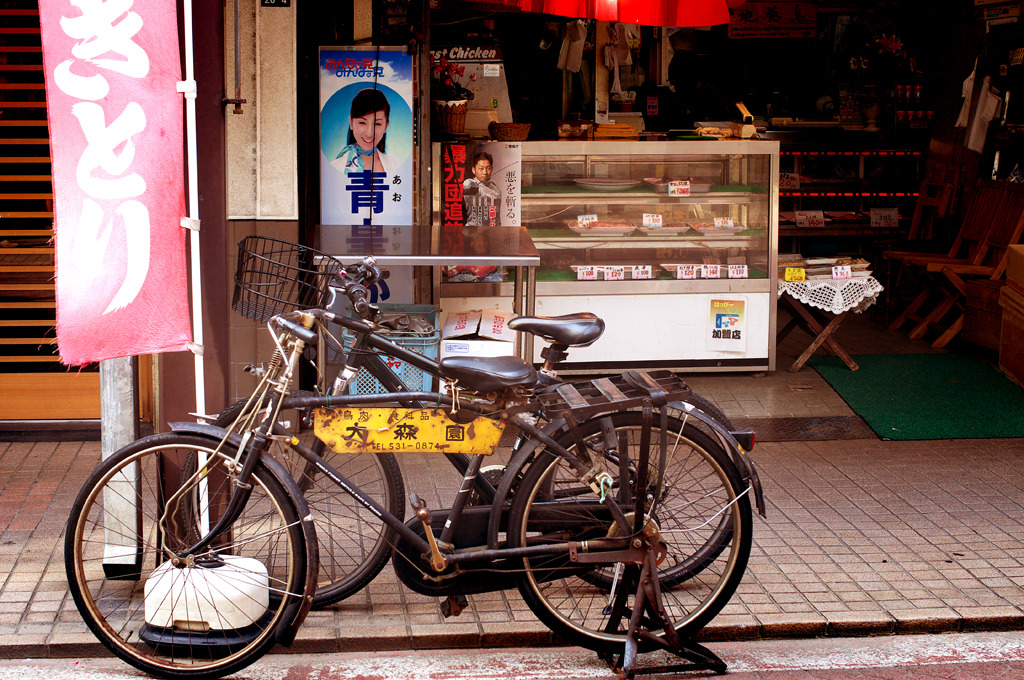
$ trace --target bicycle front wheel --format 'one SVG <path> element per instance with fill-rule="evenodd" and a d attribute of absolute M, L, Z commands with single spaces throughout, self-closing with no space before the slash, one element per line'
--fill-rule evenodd
<path fill-rule="evenodd" d="M 667 551 L 658 569 L 663 601 L 672 626 L 683 635 L 691 635 L 721 611 L 736 590 L 745 569 L 751 546 L 752 514 L 738 471 L 724 450 L 700 430 L 670 417 L 665 469 L 659 469 L 658 437 L 653 436 L 649 482 L 642 495 L 658 499 L 650 519 Z M 612 620 L 613 603 L 621 588 L 628 587 L 631 566 L 621 563 L 574 565 L 563 555 L 524 559 L 518 587 L 526 603 L 545 624 L 568 642 L 602 652 L 622 651 L 634 593 L 628 593 L 625 619 Z M 526 472 L 512 504 L 507 537 L 512 548 L 619 536 L 619 530 L 594 494 L 564 459 L 547 456 L 538 459 Z M 640 413 L 626 411 L 584 423 L 580 430 L 594 455 L 604 455 L 610 473 L 626 468 L 634 472 L 642 425 Z M 631 512 L 637 491 L 631 471 L 624 490 L 620 473 L 612 492 L 626 512 Z M 614 432 L 618 449 L 614 456 L 606 450 L 609 426 Z M 629 464 L 619 467 L 618 458 L 628 451 Z"/>
<path fill-rule="evenodd" d="M 397 542 L 397 532 L 360 504 L 303 458 L 295 449 L 275 439 L 269 450 L 286 467 L 301 489 L 313 516 L 320 556 L 313 607 L 324 607 L 342 600 L 359 591 L 375 578 L 389 560 L 392 546 Z M 386 452 L 367 454 L 337 454 L 316 438 L 310 428 L 304 427 L 301 415 L 293 411 L 281 419 L 294 419 L 298 438 L 355 484 L 366 497 L 372 498 L 394 516 L 403 518 L 405 510 L 405 494 L 401 471 L 394 455 Z M 212 424 L 219 427 L 228 428 L 243 410 L 245 402 L 239 401 L 225 409 Z M 313 396 L 312 392 L 297 392 L 294 396 Z"/>
<path fill-rule="evenodd" d="M 105 459 L 86 482 L 72 507 L 65 535 L 65 563 L 71 594 L 87 625 L 105 646 L 127 663 L 144 672 L 167 678 L 219 678 L 252 664 L 274 644 L 278 628 L 288 624 L 289 614 L 302 599 L 307 581 L 307 546 L 299 511 L 276 472 L 260 462 L 254 473 L 249 498 L 238 520 L 208 549 L 179 562 L 175 557 L 202 537 L 217 520 L 233 488 L 227 469 L 237 451 L 228 445 L 218 452 L 216 439 L 168 432 L 141 439 Z"/>

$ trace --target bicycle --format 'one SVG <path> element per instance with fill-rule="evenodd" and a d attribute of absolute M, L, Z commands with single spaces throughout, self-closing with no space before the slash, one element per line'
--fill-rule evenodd
<path fill-rule="evenodd" d="M 298 449 L 319 472 L 402 537 L 394 553 L 414 568 L 406 586 L 427 577 L 450 595 L 505 587 L 512 579 L 536 615 L 561 637 L 608 655 L 621 650 L 619 665 L 631 676 L 639 650 L 664 646 L 705 668 L 725 670 L 718 657 L 685 638 L 724 608 L 741 579 L 750 550 L 751 526 L 750 494 L 761 504 L 760 494 L 735 467 L 743 448 L 733 439 L 728 452 L 686 420 L 700 418 L 696 410 L 680 419 L 669 414 L 671 403 L 684 403 L 690 388 L 669 372 L 633 372 L 533 393 L 538 378 L 533 367 L 511 356 L 440 365 L 442 374 L 463 387 L 448 394 L 424 392 L 372 395 L 289 396 L 288 390 L 303 347 L 316 339 L 315 319 L 329 319 L 357 327 L 365 322 L 319 310 L 273 316 L 276 352 L 251 400 L 265 416 L 259 425 L 230 432 L 209 425 L 178 423 L 174 432 L 145 438 L 109 457 L 86 482 L 73 507 L 65 537 L 66 564 L 72 596 L 91 629 L 111 651 L 138 669 L 165 677 L 217 678 L 254 662 L 275 642 L 290 643 L 310 606 L 315 589 L 316 539 L 301 489 L 267 452 L 282 408 L 317 407 L 317 435 L 335 441 L 368 441 L 372 431 L 357 425 L 362 408 L 399 401 L 430 403 L 432 408 L 383 409 L 388 433 L 411 417 L 444 417 L 442 431 L 456 433 L 499 423 L 515 425 L 526 437 L 513 474 L 504 474 L 491 506 L 466 505 L 484 456 L 475 453 L 451 509 L 432 513 L 416 495 L 409 496 L 417 516 L 407 525 L 361 491 L 314 451 Z M 673 583 L 662 583 L 657 565 L 671 555 L 680 566 Z M 118 515 L 109 514 L 107 497 L 134 500 L 138 505 Z M 682 468 L 669 469 L 670 447 L 690 452 Z M 530 415 L 543 411 L 551 420 L 542 429 L 531 423 Z M 687 492 L 684 506 L 661 508 Z M 506 503 L 513 479 L 521 480 L 510 504 Z M 730 440 L 720 423 L 704 423 Z M 667 526 L 685 516 L 690 526 Z M 495 399 L 475 401 L 473 397 L 490 392 Z M 357 420 L 341 418 L 344 409 L 355 413 Z M 103 558 L 116 560 L 114 568 L 104 568 Z"/>
<path fill-rule="evenodd" d="M 441 377 L 439 362 L 414 352 L 380 334 L 375 325 L 380 310 L 367 302 L 369 288 L 387 275 L 371 259 L 348 266 L 313 248 L 265 237 L 249 236 L 239 241 L 235 293 L 231 304 L 238 314 L 264 322 L 274 314 L 301 308 L 331 307 L 335 291 L 347 297 L 354 312 L 369 326 L 343 326 L 350 340 L 344 349 L 345 363 L 325 393 L 343 395 L 364 370 L 389 392 L 411 391 L 383 357 L 392 357 L 430 376 Z M 359 591 L 387 565 L 397 535 L 372 514 L 346 498 L 339 498 L 294 448 L 304 444 L 336 466 L 391 513 L 400 517 L 404 515 L 404 485 L 396 458 L 384 451 L 355 457 L 334 455 L 323 443 L 308 435 L 309 421 L 301 411 L 290 418 L 301 437 L 304 423 L 307 435 L 295 444 L 280 445 L 276 454 L 297 480 L 314 515 L 321 556 L 314 607 L 329 606 Z M 603 334 L 604 322 L 589 312 L 557 317 L 517 317 L 508 324 L 512 329 L 531 333 L 551 343 L 541 353 L 544 364 L 538 375 L 538 387 L 548 389 L 561 382 L 556 370 L 570 348 L 589 346 Z M 691 392 L 688 403 L 724 425 L 749 451 L 753 443 L 753 431 L 739 431 L 713 403 Z M 475 479 L 473 502 L 492 503 L 503 466 L 491 466 Z M 227 428 L 242 414 L 246 402 L 240 401 L 223 410 L 211 424 Z M 353 536 L 348 533 L 349 517 L 360 514 L 363 527 L 376 525 L 375 541 L 362 534 Z M 443 454 L 459 474 L 465 475 L 470 459 L 462 454 Z M 745 471 L 757 483 L 755 471 Z M 338 347 L 343 345 L 326 332 Z"/>

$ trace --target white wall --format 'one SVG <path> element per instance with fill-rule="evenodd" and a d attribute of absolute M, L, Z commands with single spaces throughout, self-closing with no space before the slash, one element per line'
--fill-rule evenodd
<path fill-rule="evenodd" d="M 233 114 L 233 106 L 225 106 L 227 149 L 228 219 L 262 219 L 285 220 L 298 219 L 296 100 L 296 50 L 295 7 L 260 7 L 258 0 L 240 0 L 240 48 L 241 98 L 247 100 L 240 115 Z M 225 2 L 225 96 L 233 99 L 235 84 L 235 21 L 233 0 Z"/>

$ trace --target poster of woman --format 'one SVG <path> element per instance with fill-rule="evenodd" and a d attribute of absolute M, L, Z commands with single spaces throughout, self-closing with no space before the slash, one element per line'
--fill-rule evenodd
<path fill-rule="evenodd" d="M 321 181 L 321 224 L 368 227 L 412 225 L 412 201 L 414 185 L 412 173 L 412 57 L 402 48 L 365 47 L 323 47 L 319 54 Z"/>

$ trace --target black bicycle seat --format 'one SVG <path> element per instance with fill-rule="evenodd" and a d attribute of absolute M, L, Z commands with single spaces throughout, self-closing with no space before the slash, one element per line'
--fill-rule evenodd
<path fill-rule="evenodd" d="M 551 342 L 571 347 L 582 347 L 589 346 L 601 336 L 605 328 L 605 324 L 602 319 L 591 313 L 582 312 L 552 317 L 530 316 L 516 317 L 508 322 L 508 328 L 518 331 L 530 333 L 541 337 Z"/>
<path fill-rule="evenodd" d="M 459 356 L 442 359 L 440 363 L 440 373 L 443 378 L 455 381 L 462 387 L 482 393 L 495 392 L 517 386 L 532 387 L 537 383 L 538 375 L 535 368 L 517 356 L 481 357 Z"/>

